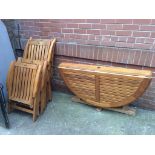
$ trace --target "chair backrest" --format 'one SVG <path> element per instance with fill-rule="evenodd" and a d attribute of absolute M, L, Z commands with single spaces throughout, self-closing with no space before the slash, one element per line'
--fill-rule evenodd
<path fill-rule="evenodd" d="M 47 77 L 48 63 L 47 61 L 33 60 L 26 59 L 19 57 L 17 61 L 23 63 L 32 64 L 41 65 L 42 66 L 41 75 L 41 86 L 40 84 L 41 88 L 42 89 L 47 81 Z"/>
<path fill-rule="evenodd" d="M 28 105 L 33 105 L 35 97 L 37 96 L 37 92 L 38 93 L 40 88 L 39 87 L 41 75 L 42 66 L 40 65 L 34 64 L 30 64 L 17 61 L 18 62 L 12 62 L 8 73 L 7 81 L 8 95 L 10 100 L 14 100 L 15 101 L 24 103 Z"/>
<path fill-rule="evenodd" d="M 56 44 L 56 39 L 50 39 L 52 40 L 46 39 L 34 39 L 30 38 L 27 43 L 25 48 L 23 58 L 33 60 L 45 60 L 49 62 L 50 63 L 52 63 L 53 59 L 54 52 L 55 42 Z"/>

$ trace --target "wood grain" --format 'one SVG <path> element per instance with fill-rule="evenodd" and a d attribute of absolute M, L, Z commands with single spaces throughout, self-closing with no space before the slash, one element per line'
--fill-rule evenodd
<path fill-rule="evenodd" d="M 113 67 L 99 66 L 82 64 L 76 63 L 65 63 L 65 62 L 60 64 L 58 68 L 59 68 L 60 73 L 66 84 L 73 93 L 88 104 L 102 108 L 119 107 L 127 105 L 131 103 L 141 96 L 148 87 L 150 82 L 151 82 L 152 76 L 152 72 L 147 70 L 125 69 L 127 68 Z"/>
<path fill-rule="evenodd" d="M 48 70 L 47 85 L 45 85 L 49 88 L 46 88 L 47 92 L 46 94 L 49 101 L 50 100 L 52 99 L 51 84 L 52 77 L 53 71 L 52 72 L 53 62 L 54 52 L 56 43 L 56 39 L 33 39 L 31 36 L 30 39 L 28 41 L 24 50 L 24 53 L 23 58 L 25 59 L 32 60 L 47 61 L 48 65 Z"/>
<path fill-rule="evenodd" d="M 40 98 L 39 100 L 40 88 L 41 72 L 43 64 L 34 64 L 22 62 L 19 59 L 17 62 L 13 62 L 10 67 L 8 74 L 7 81 L 7 88 L 9 93 L 8 94 L 9 100 L 11 105 L 10 106 L 12 110 L 15 109 L 21 110 L 29 113 L 33 114 L 33 120 L 35 121 L 38 115 L 39 108 L 39 104 Z M 13 102 L 17 102 L 19 104 L 17 104 Z"/>
<path fill-rule="evenodd" d="M 34 64 L 38 63 L 39 61 L 44 62 L 44 64 L 42 68 L 42 72 L 41 89 L 41 95 L 40 93 L 41 103 L 40 112 L 42 113 L 46 106 L 48 102 L 48 101 L 52 99 L 52 92 L 51 83 L 53 71 L 52 70 L 53 66 L 54 48 L 55 50 L 56 39 L 33 39 L 31 36 L 27 43 L 24 51 L 24 55 L 22 61 L 25 61 L 25 63 L 29 63 Z"/>

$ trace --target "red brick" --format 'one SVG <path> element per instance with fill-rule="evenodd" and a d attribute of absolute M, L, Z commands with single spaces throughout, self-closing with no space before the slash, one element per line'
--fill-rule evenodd
<path fill-rule="evenodd" d="M 51 31 L 51 28 L 49 27 L 40 27 L 40 31 Z M 34 31 L 36 31 L 35 29 Z"/>
<path fill-rule="evenodd" d="M 20 31 L 22 31 L 29 29 L 28 28 L 28 26 L 22 26 L 21 28 L 20 26 Z M 23 32 L 21 32 L 21 33 L 22 33 Z"/>
<path fill-rule="evenodd" d="M 106 48 L 102 48 L 101 46 L 100 50 L 101 54 L 102 52 L 101 59 L 99 54 L 99 59 L 100 59 L 103 61 L 107 61 L 108 51 L 108 49 Z"/>
<path fill-rule="evenodd" d="M 49 34 L 49 32 L 40 32 L 40 34 L 42 37 L 45 36 L 47 37 Z M 31 34 L 30 34 L 31 36 L 33 35 Z"/>
<path fill-rule="evenodd" d="M 142 31 L 155 31 L 155 26 L 150 26 L 146 25 L 148 26 L 142 25 L 140 27 L 141 32 Z"/>
<path fill-rule="evenodd" d="M 95 38 L 95 40 L 100 40 L 98 41 L 102 40 L 102 35 L 96 35 Z"/>
<path fill-rule="evenodd" d="M 61 32 L 61 29 L 59 28 L 51 27 L 51 32 Z"/>
<path fill-rule="evenodd" d="M 123 25 L 123 30 L 139 30 L 139 25 Z"/>
<path fill-rule="evenodd" d="M 38 22 L 51 22 L 53 20 L 51 19 L 39 19 Z M 31 21 L 34 21 L 34 19 L 31 19 Z M 29 20 L 30 20 L 30 19 L 29 18 Z M 55 20 L 56 22 L 56 19 Z"/>
<path fill-rule="evenodd" d="M 111 37 L 109 36 L 104 36 L 103 39 L 103 41 L 110 41 Z"/>
<path fill-rule="evenodd" d="M 122 29 L 122 25 L 120 24 L 112 24 L 114 25 L 110 24 L 112 25 L 107 25 L 107 30 L 121 30 Z"/>
<path fill-rule="evenodd" d="M 134 48 L 141 49 L 151 49 L 152 48 L 152 44 L 134 44 Z"/>
<path fill-rule="evenodd" d="M 144 43 L 145 39 L 146 38 L 136 38 L 136 43 Z"/>
<path fill-rule="evenodd" d="M 91 29 L 89 28 L 91 28 L 91 24 L 79 24 L 79 28 Z"/>
<path fill-rule="evenodd" d="M 155 22 L 155 19 L 152 19 L 151 21 L 151 25 L 152 23 L 154 26 Z"/>
<path fill-rule="evenodd" d="M 133 24 L 151 24 L 151 19 L 133 19 Z"/>
<path fill-rule="evenodd" d="M 112 60 L 113 48 L 108 48 L 108 51 L 106 61 L 107 61 L 111 62 Z"/>
<path fill-rule="evenodd" d="M 73 56 L 73 44 L 68 44 L 68 56 Z"/>
<path fill-rule="evenodd" d="M 95 40 L 95 35 L 88 35 L 89 40 Z"/>
<path fill-rule="evenodd" d="M 128 43 L 135 43 L 135 38 L 129 37 L 127 40 Z"/>
<path fill-rule="evenodd" d="M 75 34 L 74 35 L 74 39 L 86 39 L 87 40 L 89 36 L 87 35 Z"/>
<path fill-rule="evenodd" d="M 118 41 L 118 37 L 112 36 L 111 39 L 111 41 L 113 41 L 117 42 Z"/>
<path fill-rule="evenodd" d="M 146 52 L 144 52 L 142 51 L 139 63 L 138 65 L 140 65 L 144 66 L 145 65 L 145 61 L 148 53 Z"/>
<path fill-rule="evenodd" d="M 105 30 L 101 30 L 101 35 L 115 35 L 115 31 Z"/>
<path fill-rule="evenodd" d="M 87 55 L 88 54 L 86 50 L 87 50 L 86 46 L 80 46 L 80 53 L 79 57 L 84 58 L 88 58 Z M 89 47 L 88 46 L 88 48 L 89 48 Z"/>
<path fill-rule="evenodd" d="M 151 63 L 150 61 L 150 67 L 155 67 L 155 52 L 153 52 L 153 55 L 151 61 L 150 59 Z"/>
<path fill-rule="evenodd" d="M 126 24 L 132 24 L 132 19 L 117 19 L 116 18 L 115 23 Z"/>
<path fill-rule="evenodd" d="M 67 24 L 67 28 L 79 28 L 78 24 L 72 24 L 74 23 L 70 24 Z"/>
<path fill-rule="evenodd" d="M 90 46 L 88 50 L 89 54 L 89 58 L 88 56 L 89 59 L 94 59 L 95 46 Z"/>
<path fill-rule="evenodd" d="M 66 33 L 63 35 L 67 35 L 66 34 L 70 37 L 67 39 L 71 40 L 69 39 L 74 39 L 74 38 L 76 34 L 70 33 Z"/>
<path fill-rule="evenodd" d="M 57 19 L 56 18 L 57 22 L 67 23 L 71 23 L 72 21 L 72 19 Z"/>
<path fill-rule="evenodd" d="M 70 38 L 70 34 L 64 34 L 64 38 L 69 39 Z"/>
<path fill-rule="evenodd" d="M 106 24 L 114 24 L 115 23 L 115 19 L 101 19 L 101 23 Z"/>
<path fill-rule="evenodd" d="M 151 64 L 151 60 L 153 56 L 153 52 L 147 52 L 146 61 L 145 59 L 145 64 L 143 65 L 147 66 L 150 66 Z"/>
<path fill-rule="evenodd" d="M 99 44 L 106 46 L 115 46 L 115 42 L 111 41 L 101 41 L 101 43 Z"/>
<path fill-rule="evenodd" d="M 74 29 L 74 33 L 86 34 L 86 30 L 84 29 Z"/>
<path fill-rule="evenodd" d="M 134 60 L 135 52 L 134 50 L 131 50 L 129 51 L 128 64 L 134 64 Z"/>
<path fill-rule="evenodd" d="M 135 32 L 133 32 L 133 37 L 149 37 L 150 36 L 150 32 L 142 32 L 138 31 L 140 32 L 137 31 Z"/>
<path fill-rule="evenodd" d="M 118 64 L 119 63 L 122 63 L 123 58 L 124 54 L 124 49 L 119 48 L 117 59 Z"/>
<path fill-rule="evenodd" d="M 51 23 L 49 22 L 38 22 L 34 24 L 36 25 L 34 26 L 43 27 L 51 27 Z"/>
<path fill-rule="evenodd" d="M 59 22 L 53 23 L 54 22 L 50 23 L 49 22 L 48 27 L 50 27 L 63 28 L 67 28 L 67 24 L 65 23 L 57 23 Z"/>
<path fill-rule="evenodd" d="M 128 62 L 129 55 L 130 53 L 128 49 L 125 49 L 124 52 L 122 63 L 127 64 Z"/>
<path fill-rule="evenodd" d="M 154 38 L 155 38 L 155 32 L 151 32 L 151 37 Z"/>
<path fill-rule="evenodd" d="M 137 65 L 139 64 L 139 62 L 141 55 L 142 52 L 140 50 L 136 50 L 135 53 L 134 60 L 134 64 Z"/>
<path fill-rule="evenodd" d="M 87 40 L 86 40 L 77 39 L 73 41 L 77 43 L 75 44 L 81 44 L 86 45 L 87 44 Z M 71 41 L 72 43 L 72 40 Z"/>
<path fill-rule="evenodd" d="M 106 25 L 102 24 L 92 24 L 92 29 L 106 29 Z"/>
<path fill-rule="evenodd" d="M 95 60 L 102 60 L 102 56 L 104 53 L 103 52 L 103 48 L 102 47 L 100 48 L 99 46 L 96 57 L 98 58 Z"/>
<path fill-rule="evenodd" d="M 131 47 L 133 46 L 132 43 L 119 42 L 116 42 L 116 46 L 119 47 L 133 48 Z"/>
<path fill-rule="evenodd" d="M 117 62 L 118 50 L 119 49 L 113 49 L 112 54 L 112 62 Z"/>
<path fill-rule="evenodd" d="M 87 30 L 87 34 L 89 34 L 100 35 L 100 30 Z"/>
<path fill-rule="evenodd" d="M 35 22 L 34 24 L 34 21 L 30 22 L 32 21 L 25 21 L 24 24 L 24 26 L 34 26 Z"/>
<path fill-rule="evenodd" d="M 72 19 L 72 23 L 85 23 L 86 21 L 86 19 Z"/>
<path fill-rule="evenodd" d="M 89 40 L 85 42 L 88 44 L 91 45 L 100 45 L 99 41 L 93 40 Z"/>
<path fill-rule="evenodd" d="M 154 39 L 149 38 L 145 38 L 145 42 L 144 43 L 152 44 L 154 41 Z"/>
<path fill-rule="evenodd" d="M 98 58 L 99 48 L 101 48 L 96 46 L 94 50 L 94 59 L 97 60 Z"/>
<path fill-rule="evenodd" d="M 118 42 L 126 42 L 127 41 L 127 37 L 118 37 Z"/>
<path fill-rule="evenodd" d="M 131 36 L 132 32 L 130 31 L 116 31 L 116 35 L 119 36 Z"/>
<path fill-rule="evenodd" d="M 76 57 L 79 57 L 80 55 L 80 45 L 77 45 L 77 50 Z"/>
<path fill-rule="evenodd" d="M 62 29 L 62 33 L 73 33 L 73 29 Z"/>
<path fill-rule="evenodd" d="M 100 19 L 88 19 L 87 18 L 86 23 L 99 23 L 100 21 Z"/>

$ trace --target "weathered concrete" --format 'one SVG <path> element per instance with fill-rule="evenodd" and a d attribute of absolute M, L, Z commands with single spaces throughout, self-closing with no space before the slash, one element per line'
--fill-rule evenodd
<path fill-rule="evenodd" d="M 137 116 L 129 116 L 115 112 L 108 111 L 102 110 L 104 111 L 97 111 L 96 108 L 87 105 L 76 103 L 71 102 L 71 95 L 66 94 L 58 92 L 54 92 L 53 97 L 53 102 L 49 103 L 47 108 L 45 112 L 41 115 L 35 123 L 32 122 L 32 118 L 30 114 L 19 112 L 14 112 L 9 115 L 11 125 L 11 129 L 5 129 L 4 123 L 1 116 L 0 119 L 0 134 L 13 135 L 20 134 L 31 135 L 38 134 L 42 135 L 43 134 L 49 135 L 50 134 L 93 134 L 93 135 L 100 134 L 155 134 L 155 111 L 151 111 L 139 109 L 137 109 Z"/>

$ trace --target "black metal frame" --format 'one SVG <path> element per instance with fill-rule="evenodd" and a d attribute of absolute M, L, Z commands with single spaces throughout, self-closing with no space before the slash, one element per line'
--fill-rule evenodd
<path fill-rule="evenodd" d="M 7 113 L 6 108 L 6 102 L 4 96 L 3 90 L 3 86 L 4 85 L 0 84 L 0 104 L 2 112 L 4 119 L 6 128 L 9 128 L 10 126 L 10 125 Z"/>

